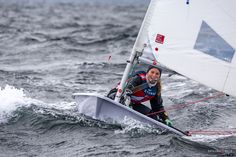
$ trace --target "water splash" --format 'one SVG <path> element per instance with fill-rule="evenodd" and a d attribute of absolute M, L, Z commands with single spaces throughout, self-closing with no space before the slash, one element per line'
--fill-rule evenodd
<path fill-rule="evenodd" d="M 151 126 L 140 122 L 128 117 L 125 117 L 123 123 L 122 121 L 123 126 L 122 130 L 116 130 L 115 133 L 118 134 L 128 134 L 132 136 L 133 137 L 138 137 L 143 136 L 149 134 L 161 134 L 162 132 L 155 128 L 151 127 Z"/>
<path fill-rule="evenodd" d="M 234 135 L 227 134 L 229 135 L 209 135 L 197 134 L 195 135 L 190 136 L 186 137 L 183 138 L 185 138 L 192 141 L 199 142 L 209 143 L 212 142 L 222 139 L 233 136 Z"/>
<path fill-rule="evenodd" d="M 7 120 L 13 116 L 13 113 L 17 108 L 25 106 L 26 107 L 27 107 L 33 103 L 37 101 L 38 103 L 38 101 L 27 97 L 25 94 L 23 89 L 18 89 L 12 86 L 8 85 L 7 85 L 3 88 L 0 87 L 0 123 L 4 123 L 8 121 Z"/>

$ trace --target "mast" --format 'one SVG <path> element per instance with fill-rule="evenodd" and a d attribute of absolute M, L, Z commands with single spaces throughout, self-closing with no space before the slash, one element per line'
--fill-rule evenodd
<path fill-rule="evenodd" d="M 152 14 L 154 10 L 157 0 L 151 0 L 147 11 L 143 21 L 137 37 L 134 45 L 132 49 L 130 57 L 128 61 L 120 84 L 118 87 L 118 90 L 115 99 L 116 102 L 119 102 L 124 89 L 131 69 L 135 62 L 137 62 L 139 56 L 143 55 L 142 54 L 143 49 L 148 37 L 148 28 L 150 24 L 152 18 Z"/>

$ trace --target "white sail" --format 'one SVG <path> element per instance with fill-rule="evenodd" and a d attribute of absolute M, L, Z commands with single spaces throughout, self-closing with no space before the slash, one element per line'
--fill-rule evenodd
<path fill-rule="evenodd" d="M 151 4 L 153 8 L 152 19 L 148 21 L 149 26 L 147 35 L 154 55 L 156 60 L 169 68 L 190 78 L 215 89 L 226 93 L 233 96 L 236 96 L 236 59 L 235 55 L 236 43 L 236 0 L 152 0 Z"/>

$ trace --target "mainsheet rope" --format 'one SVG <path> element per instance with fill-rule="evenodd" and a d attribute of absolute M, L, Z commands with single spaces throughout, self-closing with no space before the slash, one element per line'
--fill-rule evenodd
<path fill-rule="evenodd" d="M 222 96 L 226 94 L 225 93 L 219 92 L 219 93 L 213 96 L 207 97 L 196 101 L 184 103 L 184 104 L 177 105 L 173 107 L 167 108 L 164 110 L 164 109 L 157 112 L 153 112 L 146 115 L 148 116 L 153 115 L 156 115 L 162 112 L 168 111 L 181 108 L 188 106 L 193 105 L 200 102 L 206 101 L 210 99 L 217 98 Z M 197 134 L 206 135 L 236 135 L 236 129 L 230 130 L 191 130 L 187 131 L 189 135 Z"/>
<path fill-rule="evenodd" d="M 152 115 L 156 115 L 163 112 L 177 109 L 185 107 L 191 105 L 193 105 L 200 102 L 207 101 L 207 100 L 219 97 L 225 95 L 224 93 L 220 92 L 219 93 L 213 96 L 208 97 L 195 101 L 191 102 L 187 102 L 183 104 L 176 105 L 172 107 L 161 110 L 156 112 L 153 112 L 145 115 L 149 116 Z"/>

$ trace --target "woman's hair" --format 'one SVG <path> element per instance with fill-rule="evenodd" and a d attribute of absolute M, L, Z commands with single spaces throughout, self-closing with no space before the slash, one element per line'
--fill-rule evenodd
<path fill-rule="evenodd" d="M 156 66 L 150 65 L 147 70 L 147 74 L 151 69 L 155 68 L 159 70 L 160 73 L 160 77 L 162 73 L 162 69 L 161 68 Z"/>
<path fill-rule="evenodd" d="M 159 79 L 156 85 L 158 90 L 157 93 L 158 96 L 161 94 L 162 86 L 161 80 Z"/>

